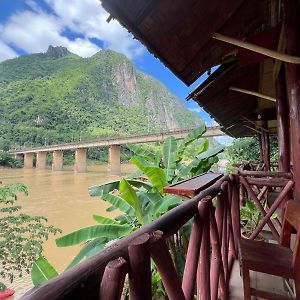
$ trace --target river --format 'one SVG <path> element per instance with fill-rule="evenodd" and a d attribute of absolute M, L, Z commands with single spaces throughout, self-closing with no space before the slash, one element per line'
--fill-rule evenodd
<path fill-rule="evenodd" d="M 23 208 L 25 213 L 33 215 L 42 215 L 48 218 L 48 224 L 61 228 L 64 231 L 62 235 L 83 227 L 97 224 L 92 218 L 93 213 L 108 216 L 115 216 L 105 211 L 108 206 L 108 204 L 98 198 L 88 196 L 88 187 L 116 179 L 119 177 L 112 177 L 107 175 L 107 165 L 88 166 L 88 173 L 74 173 L 73 168 L 69 165 L 62 171 L 54 172 L 50 169 L 43 170 L 31 169 L 10 169 L 4 168 L 0 169 L 0 180 L 3 184 L 20 182 L 25 184 L 28 188 L 29 192 L 29 197 L 20 196 L 18 202 Z M 53 264 L 57 271 L 62 272 L 79 250 L 79 246 L 60 248 L 56 247 L 55 240 L 59 235 L 50 238 L 44 245 L 44 256 Z M 22 278 L 18 278 L 11 284 L 7 285 L 16 291 L 15 295 L 8 299 L 18 299 L 32 286 L 30 276 L 26 276 Z M 134 171 L 134 166 L 127 164 L 122 164 L 122 174 L 127 174 Z"/>

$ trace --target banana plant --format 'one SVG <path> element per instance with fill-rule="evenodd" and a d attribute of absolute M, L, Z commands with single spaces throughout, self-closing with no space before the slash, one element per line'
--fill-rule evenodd
<path fill-rule="evenodd" d="M 91 187 L 89 190 L 89 194 L 94 197 L 99 197 L 110 204 L 107 211 L 120 210 L 120 215 L 113 219 L 97 215 L 93 216 L 94 221 L 98 222 L 92 226 L 82 228 L 59 238 L 55 241 L 58 247 L 64 247 L 79 244 L 83 245 L 80 251 L 70 263 L 67 268 L 70 268 L 85 258 L 94 255 L 105 247 L 111 241 L 122 237 L 142 226 L 154 220 L 172 208 L 182 203 L 182 200 L 176 196 L 164 194 L 163 189 L 166 185 L 176 182 L 182 179 L 206 172 L 217 160 L 217 154 L 221 152 L 224 148 L 220 147 L 209 149 L 208 140 L 204 139 L 201 143 L 195 157 L 187 165 L 183 161 L 183 156 L 188 146 L 200 138 L 206 130 L 205 125 L 201 125 L 190 133 L 179 144 L 174 137 L 169 137 L 164 141 L 161 153 L 155 153 L 144 149 L 136 145 L 128 145 L 129 149 L 136 154 L 130 161 L 137 166 L 138 172 L 128 178 Z"/>

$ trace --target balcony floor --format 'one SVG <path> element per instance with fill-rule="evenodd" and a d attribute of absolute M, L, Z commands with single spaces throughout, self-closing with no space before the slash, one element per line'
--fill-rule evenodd
<path fill-rule="evenodd" d="M 282 278 L 261 273 L 255 272 L 251 272 L 250 277 L 251 275 L 251 287 L 259 289 L 276 293 L 283 295 L 288 296 L 288 293 L 284 291 L 284 287 Z M 232 274 L 230 281 L 230 300 L 237 300 L 244 299 L 243 288 L 243 282 L 240 273 L 239 262 L 236 260 L 233 267 Z M 253 296 L 252 299 L 261 299 L 263 298 L 258 298 Z"/>

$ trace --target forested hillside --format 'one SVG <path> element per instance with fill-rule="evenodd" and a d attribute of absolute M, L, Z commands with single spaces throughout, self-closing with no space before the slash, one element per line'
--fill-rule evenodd
<path fill-rule="evenodd" d="M 136 71 L 133 65 L 125 56 L 112 51 L 101 51 L 89 58 L 82 58 L 69 52 L 66 48 L 50 46 L 46 53 L 33 54 L 6 61 L 0 64 L 0 110 L 1 116 L 0 123 L 0 149 L 5 149 L 22 146 L 32 146 L 65 142 L 116 135 L 127 135 L 162 130 L 192 127 L 200 123 L 201 119 L 191 112 L 157 80 L 143 73 Z"/>

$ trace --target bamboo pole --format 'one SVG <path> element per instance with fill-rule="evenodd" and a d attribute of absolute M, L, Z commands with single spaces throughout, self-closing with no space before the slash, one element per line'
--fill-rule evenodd
<path fill-rule="evenodd" d="M 218 33 L 214 33 L 211 38 L 221 41 L 237 46 L 241 48 L 261 54 L 281 61 L 293 64 L 300 64 L 300 57 L 291 55 L 289 55 L 265 48 L 251 43 L 239 40 L 235 38 L 229 37 Z"/>
<path fill-rule="evenodd" d="M 246 94 L 259 97 L 273 102 L 276 102 L 276 98 L 260 93 L 253 91 L 245 89 L 243 89 L 231 86 L 230 88 L 229 86 L 229 90 L 230 90 L 238 92 L 245 94 Z"/>

